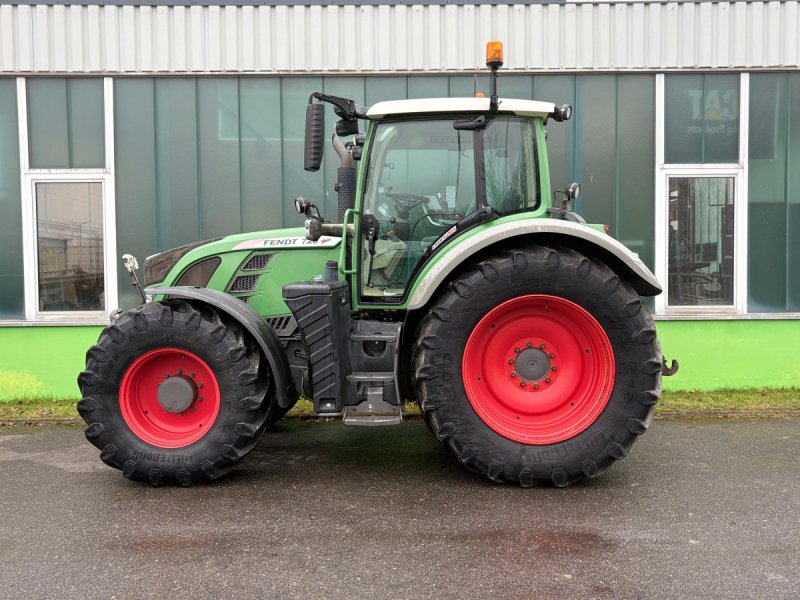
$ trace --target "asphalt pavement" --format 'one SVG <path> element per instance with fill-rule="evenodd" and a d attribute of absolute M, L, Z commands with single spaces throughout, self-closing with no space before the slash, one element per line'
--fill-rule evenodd
<path fill-rule="evenodd" d="M 345 427 L 339 423 L 281 422 L 234 472 L 217 482 L 188 488 L 155 488 L 131 482 L 98 461 L 98 451 L 86 442 L 79 426 L 0 427 L 0 598 L 503 598 L 799 598 L 800 590 L 800 419 L 767 421 L 677 422 L 657 420 L 626 459 L 595 480 L 565 488 L 522 488 L 488 482 L 460 467 L 442 448 L 419 420 L 384 428 Z"/>

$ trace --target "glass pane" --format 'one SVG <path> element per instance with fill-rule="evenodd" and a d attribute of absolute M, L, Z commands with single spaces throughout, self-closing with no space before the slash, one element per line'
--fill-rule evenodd
<path fill-rule="evenodd" d="M 531 210 L 540 204 L 539 186 L 536 177 L 538 169 L 534 140 L 535 135 L 531 121 L 502 117 L 493 119 L 485 130 L 484 137 L 484 153 L 486 192 L 486 202 L 500 213 L 505 214 L 524 209 Z"/>
<path fill-rule="evenodd" d="M 102 210 L 102 183 L 36 183 L 39 311 L 92 311 L 105 309 Z"/>
<path fill-rule="evenodd" d="M 0 216 L 0 238 L 3 250 L 0 254 L 0 319 L 24 318 L 24 297 L 20 185 L 19 163 L 19 145 L 16 96 L 16 80 L 12 78 L 0 79 Z"/>
<path fill-rule="evenodd" d="M 669 247 L 669 304 L 673 306 L 692 305 L 733 305 L 734 243 L 734 177 L 675 177 L 669 179 L 669 217 L 668 221 Z"/>
<path fill-rule="evenodd" d="M 30 164 L 34 168 L 101 168 L 105 166 L 103 83 L 101 79 L 80 79 L 45 78 L 27 80 Z"/>
<path fill-rule="evenodd" d="M 380 224 L 380 234 L 375 243 L 374 254 L 369 252 L 367 243 L 363 243 L 363 263 L 362 295 L 373 298 L 401 295 L 415 267 L 436 240 L 464 216 L 475 210 L 476 203 L 473 140 L 473 132 L 454 130 L 452 120 L 379 124 L 369 156 L 370 166 L 364 201 L 366 213 L 374 215 Z M 425 164 L 427 168 L 419 169 L 416 164 Z"/>
<path fill-rule="evenodd" d="M 666 75 L 665 80 L 665 162 L 670 163 L 734 163 L 738 161 L 739 123 L 739 74 L 707 74 L 703 75 Z"/>
<path fill-rule="evenodd" d="M 30 166 L 34 168 L 70 168 L 66 80 L 62 78 L 27 79 Z"/>
<path fill-rule="evenodd" d="M 101 79 L 69 79 L 67 83 L 70 156 L 70 167 L 75 168 L 101 168 L 105 166 L 104 107 L 103 83 Z"/>

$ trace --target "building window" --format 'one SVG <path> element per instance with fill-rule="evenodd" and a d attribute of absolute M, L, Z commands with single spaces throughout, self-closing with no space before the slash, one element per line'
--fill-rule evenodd
<path fill-rule="evenodd" d="M 661 142 L 657 144 L 656 239 L 656 274 L 667 292 L 655 299 L 656 314 L 675 316 L 711 315 L 732 316 L 746 312 L 747 242 L 747 205 L 744 194 L 747 187 L 747 135 L 742 135 L 740 123 L 746 123 L 749 98 L 748 74 L 662 74 L 657 81 L 657 120 Z"/>
<path fill-rule="evenodd" d="M 734 245 L 734 199 L 735 177 L 669 177 L 669 188 L 668 218 L 669 249 L 668 266 L 668 290 L 670 306 L 733 305 Z"/>
<path fill-rule="evenodd" d="M 114 217 L 113 88 L 111 79 L 53 78 L 29 80 L 20 77 L 17 81 L 17 98 L 22 190 L 23 252 L 25 290 L 25 319 L 29 321 L 92 323 L 105 321 L 107 313 L 117 307 L 116 258 Z"/>
<path fill-rule="evenodd" d="M 35 184 L 36 204 L 38 305 L 39 312 L 70 311 L 90 311 L 105 310 L 104 277 L 102 182 L 40 182 Z"/>

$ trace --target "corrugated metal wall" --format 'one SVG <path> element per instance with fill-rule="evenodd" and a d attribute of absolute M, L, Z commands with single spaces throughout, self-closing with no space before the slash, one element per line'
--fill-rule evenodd
<path fill-rule="evenodd" d="M 0 5 L 0 73 L 80 73 L 361 72 L 454 71 L 481 68 L 485 41 L 500 38 L 506 42 L 507 69 L 525 71 L 620 70 L 719 68 L 776 69 L 800 66 L 800 45 L 798 41 L 799 1 L 779 2 L 672 2 L 535 4 L 459 6 L 207 6 L 22 6 Z"/>

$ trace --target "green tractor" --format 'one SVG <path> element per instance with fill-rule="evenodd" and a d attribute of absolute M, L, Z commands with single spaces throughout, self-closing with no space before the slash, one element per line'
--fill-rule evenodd
<path fill-rule="evenodd" d="M 492 71 L 491 97 L 388 101 L 365 108 L 348 99 L 312 93 L 306 115 L 305 169 L 318 170 L 322 156 L 325 105 L 331 105 L 338 119 L 332 142 L 338 157 L 338 223 L 326 223 L 313 203 L 298 197 L 294 206 L 306 219 L 304 228 L 248 233 L 190 244 L 148 257 L 141 289 L 133 256 L 123 257 L 143 304 L 114 315 L 87 356 L 78 409 L 87 424 L 86 438 L 100 449 L 100 459 L 135 481 L 186 485 L 223 476 L 256 445 L 263 433 L 302 396 L 312 401 L 316 414 L 358 426 L 400 423 L 404 402 L 418 402 L 427 425 L 463 465 L 495 481 L 563 486 L 597 475 L 623 456 L 650 423 L 666 369 L 653 320 L 640 298 L 662 292 L 659 283 L 641 260 L 597 225 L 588 224 L 570 208 L 579 186 L 551 191 L 544 125 L 569 119 L 572 108 L 538 101 L 497 98 L 496 85 L 503 50 L 491 42 L 486 63 Z"/>

